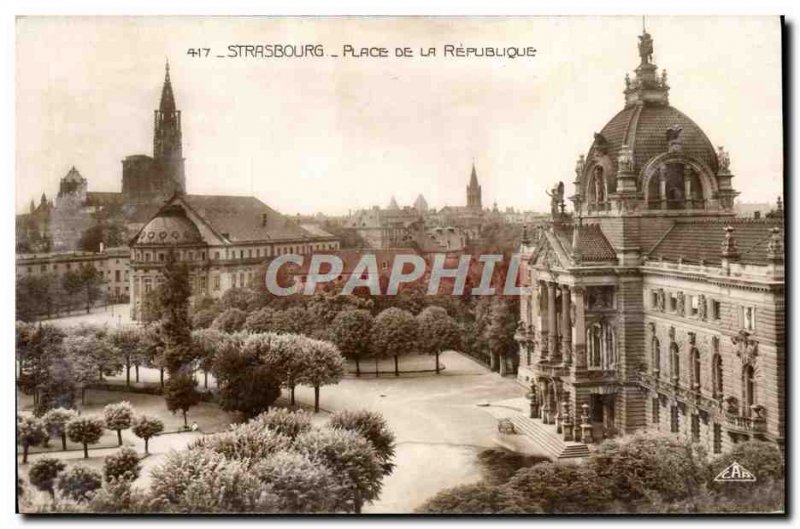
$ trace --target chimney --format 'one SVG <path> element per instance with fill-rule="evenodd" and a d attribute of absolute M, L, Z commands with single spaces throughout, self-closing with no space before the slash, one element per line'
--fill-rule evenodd
<path fill-rule="evenodd" d="M 267 225 L 267 215 L 266 213 L 262 213 L 262 227 L 266 227 Z"/>
<path fill-rule="evenodd" d="M 104 251 L 104 243 L 101 241 L 99 244 L 99 253 L 103 253 Z"/>

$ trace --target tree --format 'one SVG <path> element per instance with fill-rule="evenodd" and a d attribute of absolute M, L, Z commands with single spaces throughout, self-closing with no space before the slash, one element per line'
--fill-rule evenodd
<path fill-rule="evenodd" d="M 514 338 L 518 322 L 517 313 L 511 310 L 510 303 L 503 299 L 497 299 L 492 304 L 489 319 L 484 331 L 486 341 L 490 354 L 492 370 L 498 369 L 501 376 L 506 376 L 507 358 L 511 355 L 517 354 L 518 346 Z"/>
<path fill-rule="evenodd" d="M 214 320 L 210 328 L 229 333 L 240 331 L 245 323 L 247 315 L 243 310 L 236 308 L 229 308 L 220 313 Z"/>
<path fill-rule="evenodd" d="M 101 297 L 103 281 L 102 274 L 92 264 L 85 264 L 81 266 L 79 273 L 79 283 L 84 297 L 86 312 L 88 314 L 95 301 Z"/>
<path fill-rule="evenodd" d="M 130 387 L 131 379 L 131 367 L 136 366 L 138 371 L 138 366 L 145 362 L 147 355 L 147 345 L 145 335 L 146 331 L 139 327 L 130 325 L 109 330 L 107 337 L 108 343 L 118 351 L 125 368 L 126 376 L 126 385 Z"/>
<path fill-rule="evenodd" d="M 360 513 L 364 503 L 370 502 L 378 497 L 382 488 L 383 470 L 380 460 L 369 442 L 358 433 L 340 429 L 321 429 L 310 431 L 299 436 L 295 443 L 295 450 L 317 460 L 329 468 L 338 479 L 342 487 L 350 493 L 347 502 L 336 508 L 341 511 Z"/>
<path fill-rule="evenodd" d="M 272 317 L 272 327 L 270 331 L 283 334 L 300 334 L 308 336 L 312 335 L 314 330 L 315 324 L 307 310 L 300 306 L 293 306 L 284 310 L 276 311 Z"/>
<path fill-rule="evenodd" d="M 50 494 L 52 499 L 55 500 L 55 490 L 54 492 L 55 481 L 59 473 L 65 469 L 66 465 L 58 459 L 49 457 L 42 457 L 33 463 L 29 472 L 29 480 L 36 488 Z"/>
<path fill-rule="evenodd" d="M 66 296 L 68 311 L 71 311 L 77 299 L 83 288 L 83 279 L 81 275 L 81 271 L 79 269 L 75 270 L 67 270 L 61 277 L 61 287 Z"/>
<path fill-rule="evenodd" d="M 147 513 L 151 511 L 150 498 L 138 488 L 134 488 L 131 481 L 127 479 L 112 479 L 107 480 L 100 489 L 96 490 L 89 503 L 89 511 L 93 513 Z"/>
<path fill-rule="evenodd" d="M 305 351 L 302 355 L 306 356 L 305 369 L 300 379 L 301 383 L 314 387 L 314 412 L 319 413 L 320 388 L 323 385 L 337 385 L 344 373 L 344 361 L 338 349 L 331 343 L 306 337 L 302 342 Z"/>
<path fill-rule="evenodd" d="M 157 288 L 144 293 L 142 297 L 142 302 L 140 320 L 146 326 L 160 321 L 162 317 L 163 307 L 161 303 L 160 288 Z"/>
<path fill-rule="evenodd" d="M 212 369 L 218 382 L 218 400 L 222 409 L 239 411 L 247 417 L 253 417 L 267 410 L 280 395 L 280 385 L 279 374 L 264 360 L 270 346 L 270 340 L 275 335 L 251 335 L 245 341 L 243 336 L 230 335 L 220 342 L 221 345 L 214 357 Z"/>
<path fill-rule="evenodd" d="M 350 492 L 343 487 L 331 469 L 305 454 L 289 451 L 282 451 L 276 453 L 254 468 L 254 472 L 264 484 L 264 493 L 273 512 L 284 513 L 326 513 L 335 512 L 339 506 L 348 504 Z"/>
<path fill-rule="evenodd" d="M 346 358 L 354 360 L 356 367 L 356 376 L 360 376 L 360 360 L 368 357 L 371 351 L 369 344 L 374 319 L 367 310 L 360 309 L 358 310 L 346 310 L 338 313 L 333 320 L 330 327 L 331 338 L 335 344 Z"/>
<path fill-rule="evenodd" d="M 188 266 L 185 262 L 177 262 L 173 251 L 169 251 L 162 271 L 163 281 L 158 290 L 161 309 L 160 335 L 164 345 L 164 364 L 171 377 L 186 367 L 193 359 L 191 333 L 191 322 L 189 316 L 189 299 L 191 295 Z"/>
<path fill-rule="evenodd" d="M 30 325 L 21 323 L 16 326 L 16 354 L 19 364 L 19 386 L 24 393 L 33 395 L 34 406 L 39 407 L 39 398 L 43 390 L 51 384 L 53 372 L 52 368 L 54 360 L 64 356 L 63 348 L 64 332 L 51 324 L 37 325 Z"/>
<path fill-rule="evenodd" d="M 331 417 L 330 426 L 335 429 L 341 429 L 358 433 L 369 441 L 381 463 L 384 476 L 392 473 L 394 466 L 393 460 L 395 455 L 395 436 L 389 429 L 384 417 L 377 412 L 365 411 L 349 411 L 345 410 L 337 412 Z"/>
<path fill-rule="evenodd" d="M 79 416 L 68 422 L 66 427 L 67 437 L 73 442 L 82 444 L 84 451 L 84 458 L 88 458 L 88 445 L 97 443 L 102 436 L 104 424 L 102 420 L 96 417 L 88 416 Z"/>
<path fill-rule="evenodd" d="M 44 424 L 41 420 L 31 416 L 18 417 L 17 424 L 17 430 L 18 442 L 22 445 L 23 451 L 23 458 L 22 463 L 27 465 L 28 454 L 30 446 L 34 446 L 43 442 L 47 436 L 47 432 Z"/>
<path fill-rule="evenodd" d="M 88 502 L 92 497 L 94 492 L 101 487 L 102 481 L 102 476 L 97 471 L 78 465 L 70 468 L 66 473 L 62 474 L 57 483 L 57 487 L 63 495 L 78 502 Z"/>
<path fill-rule="evenodd" d="M 482 483 L 463 485 L 441 491 L 427 501 L 415 511 L 418 513 L 425 514 L 518 514 L 522 512 L 513 498 L 505 488 Z"/>
<path fill-rule="evenodd" d="M 106 457 L 104 463 L 104 476 L 107 481 L 124 479 L 133 481 L 139 477 L 140 471 L 140 465 L 138 456 L 135 450 L 129 447 L 123 447 L 117 452 Z"/>
<path fill-rule="evenodd" d="M 130 403 L 126 401 L 105 405 L 104 414 L 105 425 L 107 429 L 116 431 L 118 435 L 118 445 L 122 447 L 122 440 L 121 431 L 130 428 L 133 420 L 133 409 Z"/>
<path fill-rule="evenodd" d="M 419 347 L 424 352 L 435 355 L 436 365 L 436 373 L 440 374 L 439 354 L 445 351 L 459 348 L 461 344 L 460 328 L 454 319 L 449 316 L 444 308 L 431 306 L 424 309 L 417 317 L 419 325 Z"/>
<path fill-rule="evenodd" d="M 179 374 L 170 378 L 167 383 L 164 397 L 168 408 L 170 412 L 182 411 L 184 422 L 184 427 L 188 429 L 187 411 L 200 402 L 200 396 L 196 389 L 197 382 L 193 377 L 183 374 Z"/>
<path fill-rule="evenodd" d="M 243 350 L 257 358 L 266 366 L 268 370 L 282 386 L 290 390 L 290 404 L 295 405 L 295 387 L 302 382 L 304 374 L 307 372 L 309 359 L 307 343 L 308 337 L 294 334 L 276 334 L 268 333 L 259 335 L 253 335 L 246 339 Z"/>
<path fill-rule="evenodd" d="M 88 387 L 99 380 L 101 371 L 101 367 L 96 354 L 94 348 L 99 345 L 99 340 L 95 337 L 72 335 L 64 339 L 63 346 L 65 356 L 68 358 L 74 374 L 75 384 L 80 388 L 81 396 L 81 404 L 86 404 L 85 394 Z"/>
<path fill-rule="evenodd" d="M 378 315 L 373 326 L 371 343 L 376 360 L 376 377 L 378 373 L 377 359 L 394 357 L 395 375 L 399 377 L 399 369 L 398 356 L 410 353 L 417 345 L 418 323 L 410 312 L 396 308 L 388 308 Z"/>
<path fill-rule="evenodd" d="M 214 329 L 197 329 L 192 332 L 193 346 L 198 363 L 198 367 L 204 372 L 204 388 L 208 389 L 208 375 L 213 369 L 215 358 L 224 341 L 228 339 L 224 333 Z"/>
<path fill-rule="evenodd" d="M 67 450 L 67 442 L 66 427 L 67 423 L 78 416 L 76 410 L 61 408 L 56 408 L 48 411 L 42 418 L 46 426 L 49 436 L 57 436 L 61 438 L 62 444 L 62 450 Z"/>
<path fill-rule="evenodd" d="M 162 421 L 156 418 L 153 418 L 142 415 L 134 419 L 132 427 L 132 432 L 138 437 L 144 440 L 145 444 L 145 454 L 149 454 L 148 447 L 150 438 L 159 434 L 164 430 L 164 425 Z"/>

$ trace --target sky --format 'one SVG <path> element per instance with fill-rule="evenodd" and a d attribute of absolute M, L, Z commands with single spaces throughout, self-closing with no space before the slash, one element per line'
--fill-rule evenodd
<path fill-rule="evenodd" d="M 421 192 L 431 206 L 464 205 L 471 166 L 475 163 L 485 206 L 546 211 L 550 202 L 544 190 L 563 180 L 571 195 L 576 157 L 587 152 L 595 133 L 623 107 L 624 76 L 638 65 L 637 39 L 642 27 L 641 17 L 568 17 L 398 18 L 382 17 L 324 18 L 214 17 L 18 18 L 16 57 L 16 209 L 22 212 L 45 191 L 50 198 L 57 192 L 59 179 L 74 165 L 89 182 L 90 191 L 120 191 L 122 159 L 131 154 L 152 154 L 153 111 L 158 105 L 167 57 L 178 108 L 182 111 L 183 145 L 188 193 L 254 195 L 281 212 L 345 214 L 350 210 L 388 204 L 393 195 L 400 205 L 410 205 Z M 776 17 L 663 17 L 647 17 L 647 29 L 655 41 L 654 63 L 669 71 L 670 104 L 688 115 L 705 131 L 712 143 L 729 150 L 740 202 L 773 202 L 782 191 L 782 148 L 780 20 Z M 215 57 L 237 44 L 322 44 L 325 57 L 276 59 Z M 536 48 L 535 58 L 443 57 L 444 46 Z M 343 46 L 388 48 L 389 57 L 343 57 Z M 394 57 L 396 47 L 410 47 L 414 57 Z M 188 49 L 210 48 L 209 57 L 190 56 Z M 420 48 L 437 47 L 436 57 L 420 57 Z"/>

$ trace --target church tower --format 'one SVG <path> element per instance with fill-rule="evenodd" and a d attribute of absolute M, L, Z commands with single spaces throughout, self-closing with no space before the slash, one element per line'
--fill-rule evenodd
<path fill-rule="evenodd" d="M 185 192 L 185 184 L 184 160 L 182 152 L 181 110 L 177 110 L 170 78 L 169 63 L 167 62 L 164 82 L 160 102 L 159 109 L 154 111 L 154 151 L 153 156 L 155 161 L 156 169 L 160 176 L 167 192 L 177 191 Z"/>
<path fill-rule="evenodd" d="M 478 183 L 475 166 L 473 161 L 470 182 L 467 188 L 467 208 L 481 210 L 482 208 L 481 187 Z"/>

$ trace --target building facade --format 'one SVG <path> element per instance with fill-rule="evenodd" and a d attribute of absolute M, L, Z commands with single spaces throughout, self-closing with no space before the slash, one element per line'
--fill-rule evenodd
<path fill-rule="evenodd" d="M 564 436 L 592 442 L 646 428 L 685 435 L 717 454 L 740 440 L 758 438 L 782 444 L 785 436 L 785 292 L 782 214 L 760 219 L 736 219 L 729 155 L 721 147 L 715 150 L 703 131 L 688 117 L 669 105 L 666 73 L 657 74 L 650 34 L 639 36 L 640 63 L 633 79 L 625 76 L 625 106 L 595 137 L 587 155 L 579 158 L 575 171 L 573 213 L 566 213 L 562 183 L 551 190 L 551 221 L 523 241 L 521 250 L 526 263 L 521 272 L 526 289 L 521 301 L 519 380 L 532 388 L 532 414 L 544 424 L 555 424 Z"/>
<path fill-rule="evenodd" d="M 189 267 L 192 295 L 219 298 L 229 289 L 247 287 L 264 281 L 265 264 L 273 257 L 285 254 L 303 255 L 323 251 L 335 251 L 339 249 L 338 239 L 320 229 L 308 230 L 270 208 L 254 197 L 191 195 L 176 193 L 136 235 L 130 243 L 131 281 L 131 319 L 141 319 L 144 298 L 159 285 L 163 278 L 162 269 L 170 252 Z"/>

